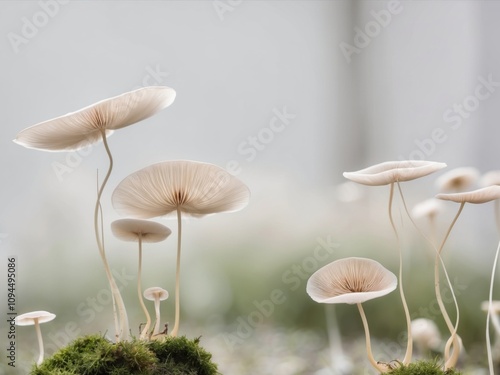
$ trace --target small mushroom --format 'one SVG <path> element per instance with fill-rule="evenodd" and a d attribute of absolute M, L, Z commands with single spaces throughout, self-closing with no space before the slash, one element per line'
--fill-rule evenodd
<path fill-rule="evenodd" d="M 142 261 L 142 242 L 153 243 L 160 242 L 166 239 L 171 234 L 171 230 L 162 224 L 146 220 L 132 219 L 121 219 L 115 221 L 111 224 L 111 228 L 114 235 L 118 238 L 127 241 L 138 242 L 139 248 L 138 273 L 138 286 L 137 286 L 139 301 L 147 319 L 146 324 L 140 335 L 140 339 L 145 339 L 151 325 L 151 318 L 143 300 L 141 283 Z"/>
<path fill-rule="evenodd" d="M 472 167 L 458 167 L 450 170 L 439 177 L 436 181 L 436 185 L 440 192 L 459 192 L 464 191 L 472 187 L 478 180 L 480 173 L 476 168 Z"/>
<path fill-rule="evenodd" d="M 407 345 L 407 350 L 402 363 L 407 364 L 411 362 L 412 352 L 413 346 L 411 330 L 411 319 L 404 292 L 403 281 L 403 263 L 401 246 L 399 242 L 399 235 L 393 220 L 392 211 L 392 207 L 394 192 L 394 185 L 397 184 L 403 203 L 406 209 L 406 205 L 401 188 L 400 182 L 412 180 L 429 175 L 447 166 L 445 163 L 419 160 L 407 160 L 403 161 L 391 161 L 378 164 L 353 172 L 344 172 L 343 176 L 350 180 L 364 185 L 375 186 L 390 185 L 389 201 L 388 208 L 389 220 L 398 242 L 399 262 L 399 289 L 405 315 L 406 319 L 408 336 Z"/>
<path fill-rule="evenodd" d="M 41 331 L 39 325 L 42 323 L 48 322 L 54 319 L 56 316 L 55 314 L 44 311 L 36 311 L 18 315 L 15 319 L 15 325 L 21 326 L 34 325 L 36 331 L 39 347 L 40 354 L 37 363 L 39 365 L 43 362 L 44 356 L 44 348 Z"/>
<path fill-rule="evenodd" d="M 160 320 L 160 301 L 166 300 L 169 296 L 168 291 L 159 287 L 150 287 L 144 291 L 144 297 L 149 300 L 154 301 L 156 320 L 154 329 L 152 334 L 153 336 L 159 334 Z"/>
<path fill-rule="evenodd" d="M 338 303 L 357 304 L 358 308 L 364 327 L 366 339 L 366 346 L 368 358 L 373 367 L 382 373 L 390 370 L 390 365 L 379 363 L 374 359 L 371 348 L 368 323 L 362 305 L 362 303 L 368 300 L 383 296 L 393 291 L 397 286 L 397 277 L 379 263 L 373 260 L 365 258 L 352 257 L 338 260 L 326 265 L 315 272 L 308 280 L 306 290 L 310 297 L 315 301 L 321 303 Z"/>
<path fill-rule="evenodd" d="M 433 320 L 425 318 L 420 318 L 412 320 L 412 329 L 413 339 L 418 349 L 422 355 L 428 355 L 432 350 L 436 352 L 440 350 L 441 341 L 442 341 L 440 332 L 436 324 Z"/>
<path fill-rule="evenodd" d="M 421 218 L 425 218 L 429 221 L 431 234 L 430 235 L 432 244 L 436 247 L 436 226 L 435 219 L 438 214 L 443 211 L 443 202 L 435 198 L 431 198 L 423 201 L 415 205 L 412 210 L 412 214 L 415 219 Z"/>
<path fill-rule="evenodd" d="M 220 212 L 232 212 L 240 210 L 248 204 L 250 193 L 248 187 L 238 179 L 223 169 L 215 165 L 199 162 L 183 160 L 179 161 L 167 161 L 154 164 L 133 173 L 120 182 L 112 194 L 112 205 L 121 214 L 128 215 L 139 218 L 149 218 L 176 214 L 178 226 L 175 299 L 175 322 L 172 331 L 172 336 L 176 337 L 179 329 L 180 303 L 180 265 L 182 224 L 181 215 L 197 217 Z"/>

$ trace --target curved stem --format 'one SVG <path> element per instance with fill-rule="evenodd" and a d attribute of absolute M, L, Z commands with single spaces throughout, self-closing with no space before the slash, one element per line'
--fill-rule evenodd
<path fill-rule="evenodd" d="M 459 322 L 459 308 L 455 293 L 445 265 L 441 255 L 442 250 L 454 224 L 458 218 L 463 206 L 460 209 L 448 230 L 442 243 L 439 249 L 437 247 L 435 237 L 432 239 L 427 238 L 418 227 L 412 217 L 407 207 L 400 184 L 398 182 L 398 187 L 405 211 L 411 222 L 420 235 L 428 242 L 430 243 L 436 253 L 435 264 L 435 275 L 436 273 L 436 267 L 438 272 L 437 276 L 438 288 L 436 294 L 442 315 L 449 320 L 449 317 L 445 309 L 443 313 L 444 305 L 439 303 L 441 297 L 439 283 L 439 271 L 437 263 L 439 261 L 443 269 L 444 274 L 450 289 L 450 290 L 455 307 L 457 316 L 456 322 L 453 330 L 450 329 L 451 336 L 445 347 L 445 358 L 449 357 L 449 351 L 452 340 L 455 347 L 456 347 L 460 344 L 455 338 Z M 460 350 L 454 351 L 454 355 L 450 362 L 445 362 L 445 368 L 447 363 L 453 363 L 453 367 L 456 363 Z M 451 321 L 449 326 L 450 327 Z"/>
<path fill-rule="evenodd" d="M 160 302 L 159 298 L 156 298 L 154 302 L 156 319 L 153 335 L 155 335 L 159 334 L 160 324 L 160 319 L 161 321 L 160 314 Z"/>
<path fill-rule="evenodd" d="M 500 241 L 499 243 L 496 252 L 492 269 L 491 276 L 489 295 L 489 303 L 487 316 L 486 327 L 486 339 L 487 347 L 488 363 L 489 367 L 490 375 L 494 375 L 494 370 L 492 353 L 491 346 L 490 337 L 489 324 L 491 313 L 492 300 L 494 283 L 496 268 L 498 261 L 499 254 L 500 250 Z"/>
<path fill-rule="evenodd" d="M 176 270 L 176 274 L 175 297 L 175 320 L 174 327 L 171 334 L 172 336 L 176 337 L 178 333 L 179 328 L 180 312 L 180 297 L 179 293 L 180 289 L 180 266 L 181 244 L 182 227 L 181 216 L 181 211 L 179 206 L 177 209 L 178 233 L 177 255 Z"/>
<path fill-rule="evenodd" d="M 144 302 L 142 291 L 141 281 L 142 267 L 142 233 L 139 233 L 138 241 L 139 245 L 139 255 L 138 278 L 138 295 L 140 302 L 142 308 L 146 316 L 146 324 L 144 328 L 140 334 L 140 339 L 142 340 L 146 339 L 149 329 L 151 325 L 151 318 L 149 313 Z"/>
<path fill-rule="evenodd" d="M 104 146 L 109 159 L 109 167 L 106 175 L 98 191 L 94 214 L 94 226 L 96 239 L 100 254 L 110 286 L 111 292 L 117 307 L 119 316 L 119 323 L 120 331 L 115 333 L 117 341 L 128 338 L 129 333 L 128 320 L 124 303 L 119 290 L 114 279 L 106 258 L 104 244 L 103 240 L 99 231 L 98 219 L 101 205 L 100 200 L 105 186 L 110 176 L 113 166 L 113 159 L 107 143 L 105 131 L 104 128 L 101 132 Z M 116 316 L 115 318 L 115 328 L 116 326 Z"/>
<path fill-rule="evenodd" d="M 37 334 L 37 338 L 39 346 L 39 351 L 40 351 L 38 360 L 37 361 L 37 365 L 39 365 L 43 362 L 44 356 L 44 347 L 42 338 L 41 331 L 38 319 L 34 319 L 36 334 Z"/>
<path fill-rule="evenodd" d="M 382 366 L 374 359 L 373 354 L 371 349 L 371 345 L 369 329 L 367 320 L 361 303 L 357 303 L 358 308 L 363 324 L 364 329 L 365 331 L 366 343 L 367 355 L 370 362 L 373 367 L 378 371 L 382 373 L 386 372 L 388 370 Z"/>
<path fill-rule="evenodd" d="M 399 253 L 399 289 L 407 324 L 407 331 L 408 335 L 407 346 L 407 350 L 403 362 L 405 365 L 410 363 L 412 358 L 413 343 L 412 339 L 411 326 L 411 319 L 409 311 L 405 297 L 403 287 L 403 269 L 402 252 L 400 240 L 396 227 L 393 220 L 392 213 L 392 205 L 394 194 L 394 183 L 391 183 L 390 188 L 390 193 L 388 209 L 389 217 L 391 225 L 396 237 L 397 242 L 397 246 Z"/>
<path fill-rule="evenodd" d="M 451 340 L 453 344 L 453 355 L 450 359 L 449 355 L 450 345 L 447 344 L 445 348 L 444 358 L 445 362 L 445 370 L 455 366 L 457 360 L 460 353 L 460 348 L 458 339 L 456 334 L 459 322 L 459 311 L 457 306 L 457 316 L 455 325 L 453 325 L 442 300 L 440 288 L 440 277 L 438 260 L 441 259 L 441 253 L 448 238 L 454 226 L 464 207 L 465 202 L 462 202 L 452 222 L 449 227 L 441 244 L 436 254 L 434 271 L 435 275 L 435 292 L 437 301 L 441 312 L 451 335 L 449 341 Z M 454 295 L 450 282 L 450 289 Z"/>

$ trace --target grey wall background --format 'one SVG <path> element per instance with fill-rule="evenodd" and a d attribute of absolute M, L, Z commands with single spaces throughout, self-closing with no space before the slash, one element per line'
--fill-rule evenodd
<path fill-rule="evenodd" d="M 216 317 L 235 303 L 237 291 L 213 265 L 222 259 L 237 268 L 246 263 L 249 276 L 266 273 L 274 265 L 286 264 L 292 246 L 312 247 L 317 236 L 355 232 L 354 223 L 346 219 L 350 208 L 338 205 L 335 187 L 343 181 L 342 172 L 389 160 L 420 158 L 446 162 L 450 167 L 475 166 L 482 172 L 499 168 L 500 54 L 497 40 L 500 3 L 493 1 L 426 2 L 338 1 L 41 1 L 1 1 L 0 6 L 1 63 L 0 80 L 1 115 L 0 142 L 2 180 L 0 200 L 0 221 L 2 269 L 9 254 L 18 257 L 18 310 L 49 309 L 62 298 L 69 298 L 75 306 L 82 297 L 72 297 L 72 285 L 81 290 L 105 286 L 92 235 L 92 221 L 96 168 L 103 172 L 107 166 L 103 146 L 97 143 L 86 154 L 48 153 L 25 149 L 11 142 L 19 130 L 144 85 L 167 85 L 178 91 L 174 104 L 150 119 L 116 132 L 109 139 L 116 165 L 102 201 L 108 223 L 117 218 L 109 202 L 113 187 L 125 176 L 153 162 L 172 159 L 200 160 L 226 167 L 231 160 L 239 164 L 239 176 L 252 190 L 251 204 L 243 212 L 188 221 L 183 261 L 186 265 L 186 304 L 194 317 Z M 484 243 L 492 249 L 485 259 L 463 251 L 464 261 L 480 266 L 491 261 L 496 235 L 491 220 L 491 207 L 475 208 L 457 227 L 464 249 Z M 170 285 L 175 251 L 160 246 L 151 246 L 152 257 L 144 260 L 153 275 L 145 277 L 145 286 L 161 276 Z M 265 134 L 274 116 L 285 111 L 291 116 L 283 131 L 275 134 L 250 161 L 248 138 Z M 135 252 L 119 249 L 124 246 L 108 234 L 110 258 L 117 269 L 135 270 Z M 410 188 L 414 202 L 436 193 L 431 178 Z M 365 228 L 379 228 L 371 219 L 378 216 L 364 206 Z M 108 322 L 94 322 L 92 329 L 106 330 Z M 361 43 L 358 29 L 372 34 Z M 78 320 L 72 306 L 65 319 Z M 347 43 L 357 51 L 347 57 L 345 50 Z M 217 304 L 212 303 L 221 288 L 225 290 Z M 457 117 L 457 104 L 465 108 Z M 29 362 L 29 353 L 18 360 Z M 387 198 L 379 189 L 382 204 Z M 162 273 L 161 261 L 169 271 Z M 203 293 L 188 292 L 203 289 Z"/>

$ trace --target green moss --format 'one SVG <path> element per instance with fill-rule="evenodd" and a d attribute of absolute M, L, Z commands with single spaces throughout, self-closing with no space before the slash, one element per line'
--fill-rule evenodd
<path fill-rule="evenodd" d="M 398 375 L 460 375 L 460 372 L 451 369 L 446 371 L 442 371 L 442 365 L 435 361 L 417 361 L 406 366 L 402 365 L 385 374 Z"/>
<path fill-rule="evenodd" d="M 40 366 L 34 365 L 30 375 L 128 375 L 132 374 L 143 375 L 218 375 L 217 367 L 211 360 L 211 355 L 199 346 L 199 339 L 190 340 L 185 337 L 168 337 L 162 340 L 149 342 L 135 340 L 127 342 L 113 343 L 99 335 L 90 335 L 78 339 L 48 358 Z"/>

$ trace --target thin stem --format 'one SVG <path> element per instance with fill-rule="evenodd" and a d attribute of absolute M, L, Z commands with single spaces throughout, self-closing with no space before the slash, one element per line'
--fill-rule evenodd
<path fill-rule="evenodd" d="M 493 291 L 496 268 L 500 251 L 500 241 L 499 243 L 496 252 L 493 265 L 491 276 L 490 288 L 489 293 L 489 301 L 487 317 L 486 326 L 486 339 L 487 347 L 488 363 L 489 367 L 490 375 L 494 375 L 494 370 L 492 354 L 490 338 L 489 324 L 491 312 L 491 308 L 493 299 Z"/>
<path fill-rule="evenodd" d="M 438 267 L 437 263 L 438 259 L 443 269 L 455 306 L 457 316 L 455 326 L 452 331 L 450 328 L 451 336 L 445 347 L 445 358 L 448 358 L 450 346 L 452 340 L 455 346 L 459 344 L 455 339 L 455 337 L 459 322 L 459 308 L 455 293 L 444 262 L 441 256 L 441 252 L 454 224 L 456 221 L 463 207 L 459 211 L 452 224 L 446 234 L 445 239 L 438 250 L 436 246 L 435 239 L 431 240 L 425 236 L 416 224 L 410 214 L 405 201 L 400 184 L 398 182 L 398 187 L 406 213 L 414 227 L 423 238 L 430 243 L 436 253 L 435 264 L 435 274 Z M 439 268 L 438 270 L 438 290 L 436 293 L 437 299 L 441 310 L 443 317 L 447 316 L 449 322 L 449 317 L 445 309 L 443 314 L 444 305 L 439 304 L 441 297 L 439 283 Z M 453 352 L 456 356 L 454 355 L 451 363 L 455 364 L 459 354 L 459 350 Z"/>
<path fill-rule="evenodd" d="M 151 325 L 151 318 L 147 308 L 144 302 L 142 291 L 141 280 L 142 276 L 142 233 L 139 233 L 138 239 L 139 249 L 138 282 L 138 295 L 140 302 L 142 308 L 145 314 L 147 319 L 146 324 L 144 328 L 140 334 L 140 339 L 142 340 L 146 339 L 149 329 Z"/>
<path fill-rule="evenodd" d="M 390 193 L 388 209 L 389 217 L 391 225 L 396 237 L 397 242 L 397 246 L 399 253 L 399 289 L 407 324 L 408 339 L 407 342 L 407 350 L 405 356 L 403 360 L 403 364 L 408 364 L 411 362 L 412 356 L 413 345 L 411 329 L 411 319 L 409 311 L 405 297 L 403 287 L 403 269 L 402 252 L 400 240 L 396 227 L 393 220 L 392 213 L 392 205 L 394 194 L 394 183 L 391 183 L 390 188 Z"/>
<path fill-rule="evenodd" d="M 110 176 L 113 166 L 113 160 L 106 138 L 105 130 L 103 129 L 101 132 L 104 146 L 109 159 L 109 167 L 106 175 L 98 191 L 94 214 L 94 225 L 96 240 L 101 258 L 103 263 L 110 287 L 112 295 L 116 303 L 119 315 L 120 326 L 120 331 L 116 333 L 117 341 L 128 338 L 129 332 L 128 320 L 123 300 L 112 274 L 106 258 L 104 244 L 103 240 L 99 231 L 99 226 L 98 219 L 101 205 L 100 200 L 105 186 Z M 115 318 L 115 328 L 116 326 L 116 316 Z"/>
<path fill-rule="evenodd" d="M 382 373 L 386 372 L 387 370 L 386 368 L 381 365 L 374 359 L 373 354 L 371 349 L 371 345 L 369 329 L 367 320 L 361 303 L 357 303 L 358 308 L 363 324 L 364 329 L 365 331 L 366 343 L 367 355 L 370 362 L 373 367 L 378 371 Z"/>
<path fill-rule="evenodd" d="M 157 297 L 154 302 L 156 319 L 153 335 L 155 335 L 159 334 L 160 322 L 160 302 L 159 297 Z"/>
<path fill-rule="evenodd" d="M 175 320 L 174 327 L 171 334 L 174 338 L 177 336 L 179 328 L 180 312 L 180 293 L 179 295 L 180 287 L 180 266 L 181 244 L 182 226 L 181 215 L 181 211 L 179 206 L 177 209 L 178 233 L 177 254 L 176 271 L 176 275 L 175 298 Z"/>
<path fill-rule="evenodd" d="M 35 325 L 35 328 L 37 336 L 39 347 L 39 352 L 40 350 L 39 357 L 37 363 L 37 365 L 39 365 L 43 362 L 44 356 L 44 347 L 42 338 L 41 331 L 38 319 L 37 317 L 34 321 Z"/>

